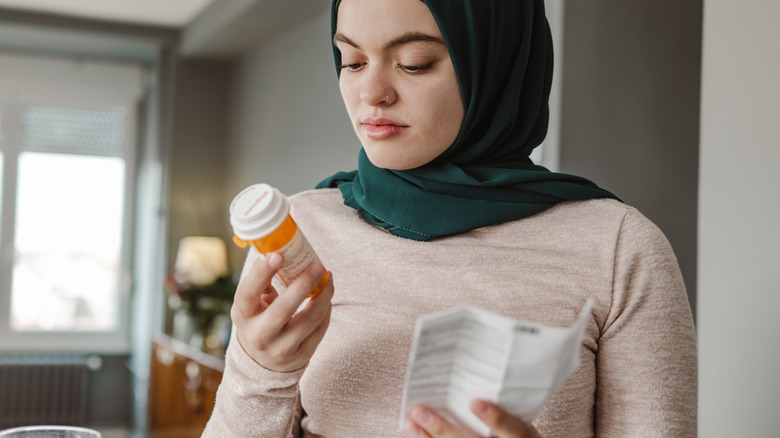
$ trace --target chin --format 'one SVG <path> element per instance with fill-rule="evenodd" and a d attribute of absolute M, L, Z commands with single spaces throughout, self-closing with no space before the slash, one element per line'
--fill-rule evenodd
<path fill-rule="evenodd" d="M 366 150 L 366 154 L 373 165 L 379 168 L 390 170 L 409 170 L 419 166 L 400 159 L 397 157 L 393 157 L 381 156 L 384 154 L 373 154 Z"/>
<path fill-rule="evenodd" d="M 374 166 L 389 170 L 411 170 L 423 166 L 435 158 L 435 156 L 419 153 L 419 146 L 412 142 L 399 140 L 395 141 L 373 141 L 369 139 L 361 138 L 361 142 L 368 158 Z"/>

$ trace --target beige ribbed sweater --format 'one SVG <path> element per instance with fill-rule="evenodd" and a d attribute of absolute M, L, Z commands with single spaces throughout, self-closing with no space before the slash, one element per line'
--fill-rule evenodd
<path fill-rule="evenodd" d="M 356 211 L 343 205 L 338 189 L 308 191 L 292 197 L 292 214 L 326 265 L 334 274 L 335 293 L 330 328 L 305 371 L 281 374 L 265 370 L 253 361 L 233 338 L 227 354 L 225 376 L 218 392 L 215 410 L 203 436 L 208 437 L 402 437 L 399 425 L 403 385 L 415 320 L 422 315 L 465 303 L 515 318 L 553 326 L 570 327 L 587 298 L 595 301 L 582 344 L 580 367 L 547 403 L 534 422 L 544 438 L 611 437 L 696 437 L 697 371 L 695 336 L 691 313 L 675 257 L 663 234 L 635 209 L 608 199 L 564 203 L 532 217 L 428 242 L 418 242 L 396 237 L 365 222 Z"/>

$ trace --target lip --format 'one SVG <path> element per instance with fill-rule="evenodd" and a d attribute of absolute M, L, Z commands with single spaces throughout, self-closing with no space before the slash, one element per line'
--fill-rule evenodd
<path fill-rule="evenodd" d="M 402 134 L 409 126 L 401 124 L 391 119 L 383 117 L 367 117 L 362 120 L 362 128 L 364 133 L 369 139 L 376 140 L 383 140 L 395 137 Z"/>

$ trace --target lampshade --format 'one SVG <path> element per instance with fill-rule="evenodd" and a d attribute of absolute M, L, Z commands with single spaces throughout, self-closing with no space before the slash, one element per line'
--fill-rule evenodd
<path fill-rule="evenodd" d="M 178 282 L 189 282 L 195 285 L 208 285 L 220 277 L 228 274 L 226 245 L 222 239 L 215 237 L 191 236 L 184 238 L 180 241 L 175 265 L 175 276 Z"/>

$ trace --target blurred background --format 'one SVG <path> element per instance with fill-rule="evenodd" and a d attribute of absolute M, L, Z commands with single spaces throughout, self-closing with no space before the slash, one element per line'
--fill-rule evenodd
<path fill-rule="evenodd" d="M 336 171 L 355 169 L 359 146 L 341 102 L 331 51 L 328 0 L 0 0 L 0 355 L 0 429 L 23 424 L 66 423 L 98 427 L 107 436 L 197 437 L 210 413 L 223 367 L 224 344 L 231 326 L 226 314 L 245 253 L 232 245 L 227 210 L 232 197 L 245 186 L 264 181 L 289 194 L 308 189 Z M 533 159 L 551 169 L 586 176 L 641 210 L 666 233 L 678 257 L 697 324 L 700 362 L 700 436 L 773 436 L 780 427 L 780 380 L 772 370 L 780 357 L 776 311 L 780 309 L 780 235 L 775 224 L 780 211 L 780 150 L 775 129 L 780 121 L 780 32 L 774 22 L 780 11 L 780 3 L 765 0 L 611 1 L 546 1 L 556 46 L 556 73 L 552 91 L 550 134 Z"/>

